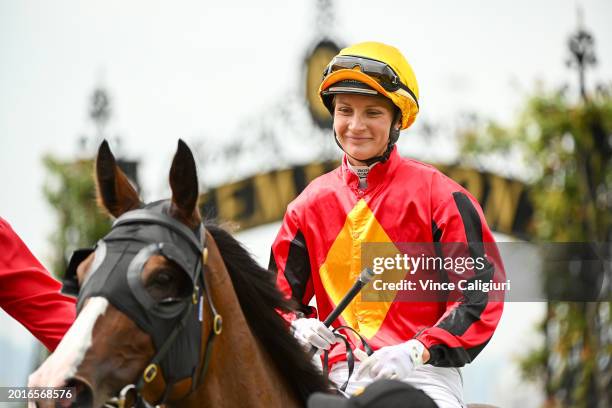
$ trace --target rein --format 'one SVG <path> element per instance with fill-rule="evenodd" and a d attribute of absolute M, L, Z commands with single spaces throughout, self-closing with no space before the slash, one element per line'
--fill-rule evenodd
<path fill-rule="evenodd" d="M 368 356 L 373 354 L 373 351 L 364 337 L 351 327 L 342 325 L 336 328 L 332 332 L 334 333 L 335 337 L 343 341 L 345 345 L 348 369 L 348 376 L 346 380 L 338 389 L 343 392 L 346 390 L 354 369 L 354 353 L 346 336 L 339 333 L 339 330 L 346 330 L 351 332 L 357 336 L 361 342 L 364 349 Z M 324 350 L 323 369 L 324 375 L 328 376 L 328 372 L 329 350 Z"/>

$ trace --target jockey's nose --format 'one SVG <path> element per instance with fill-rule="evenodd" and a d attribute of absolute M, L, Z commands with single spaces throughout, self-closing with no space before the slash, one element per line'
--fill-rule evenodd
<path fill-rule="evenodd" d="M 74 388 L 75 397 L 65 407 L 76 408 L 84 408 L 93 406 L 93 390 L 91 385 L 84 380 L 79 378 L 74 377 L 67 380 L 66 387 Z M 63 404 L 59 406 L 64 407 Z"/>
<path fill-rule="evenodd" d="M 362 131 L 366 128 L 364 118 L 360 117 L 360 115 L 356 114 L 354 114 L 350 119 L 348 122 L 348 129 L 352 131 L 358 132 Z"/>

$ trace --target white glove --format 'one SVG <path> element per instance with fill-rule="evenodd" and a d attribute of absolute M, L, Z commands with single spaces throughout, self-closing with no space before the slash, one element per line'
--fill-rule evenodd
<path fill-rule="evenodd" d="M 356 373 L 356 379 L 367 376 L 374 380 L 386 378 L 392 379 L 395 378 L 400 379 L 404 378 L 413 370 L 417 367 L 423 364 L 422 360 L 422 356 L 424 349 L 424 345 L 417 340 L 413 339 L 404 343 L 380 348 L 361 363 Z"/>
<path fill-rule="evenodd" d="M 294 337 L 296 337 L 300 343 L 309 347 L 313 346 L 319 349 L 329 350 L 332 344 L 338 341 L 332 331 L 316 318 L 300 318 L 293 321 L 291 325 L 293 330 Z"/>

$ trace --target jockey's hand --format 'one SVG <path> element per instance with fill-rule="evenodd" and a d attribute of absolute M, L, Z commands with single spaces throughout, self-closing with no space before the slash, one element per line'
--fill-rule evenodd
<path fill-rule="evenodd" d="M 364 377 L 368 377 L 374 380 L 386 378 L 399 379 L 405 378 L 409 373 L 417 367 L 423 364 L 422 356 L 425 346 L 417 340 L 413 339 L 403 343 L 391 346 L 382 347 L 367 358 L 361 362 L 356 373 L 356 380 Z"/>
<path fill-rule="evenodd" d="M 291 326 L 292 326 L 294 336 L 304 345 L 308 348 L 313 346 L 319 349 L 329 350 L 332 344 L 338 341 L 332 331 L 316 318 L 298 318 L 292 322 Z"/>

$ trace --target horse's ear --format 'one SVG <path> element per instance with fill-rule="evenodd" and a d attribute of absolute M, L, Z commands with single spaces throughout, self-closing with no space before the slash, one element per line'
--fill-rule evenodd
<path fill-rule="evenodd" d="M 198 183 L 196 165 L 193 155 L 186 143 L 179 139 L 177 150 L 174 157 L 170 171 L 169 179 L 172 192 L 172 196 L 171 215 L 178 219 L 191 228 L 195 228 L 201 223 L 201 219 L 197 205 L 198 197 Z"/>
<path fill-rule="evenodd" d="M 99 148 L 96 160 L 96 173 L 97 195 L 99 205 L 108 211 L 112 216 L 117 217 L 130 210 L 138 208 L 142 205 L 138 194 L 129 181 L 127 177 L 118 166 L 106 140 L 104 140 Z"/>

